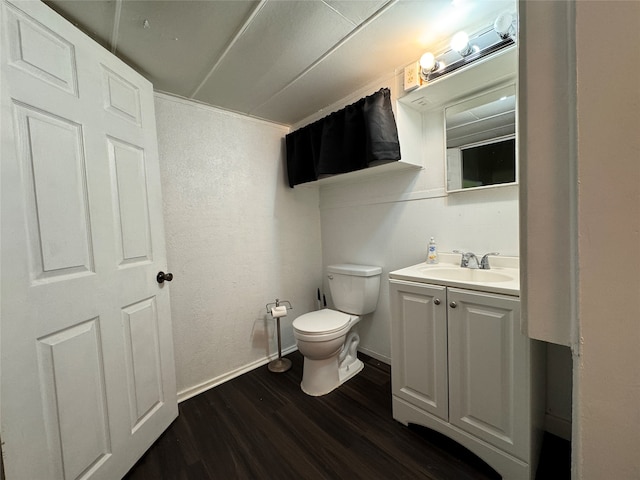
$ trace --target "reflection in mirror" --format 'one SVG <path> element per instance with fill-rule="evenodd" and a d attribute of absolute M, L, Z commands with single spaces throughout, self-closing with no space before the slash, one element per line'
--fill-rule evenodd
<path fill-rule="evenodd" d="M 480 187 L 509 185 L 516 183 L 515 112 L 516 99 L 514 84 L 492 91 L 445 108 L 447 156 L 446 160 L 447 180 L 447 191 L 451 192 Z"/>

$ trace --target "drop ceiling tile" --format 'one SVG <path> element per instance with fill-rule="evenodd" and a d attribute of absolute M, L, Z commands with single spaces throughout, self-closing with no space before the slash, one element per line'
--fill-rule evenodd
<path fill-rule="evenodd" d="M 427 49 L 445 48 L 452 33 L 464 27 L 471 32 L 492 22 L 499 11 L 515 11 L 515 0 L 465 0 L 455 4 L 463 6 L 457 10 L 449 0 L 266 0 L 148 1 L 132 0 L 45 0 L 47 4 L 110 50 L 117 4 L 121 6 L 121 16 L 114 29 L 119 32 L 116 54 L 152 81 L 157 90 L 188 97 L 217 106 L 288 124 L 295 124 L 384 76 L 389 76 L 420 56 Z M 238 32 L 242 32 L 225 57 L 219 58 Z M 368 23 L 362 24 L 381 8 L 385 11 Z M 242 30 L 249 17 L 253 20 Z M 148 28 L 144 28 L 144 20 L 149 20 Z M 202 83 L 197 95 L 192 95 Z"/>
<path fill-rule="evenodd" d="M 80 2 L 76 0 L 48 0 L 44 2 L 46 4 L 104 47 L 109 50 L 111 49 L 111 38 L 113 29 L 116 6 L 115 2 L 111 1 L 88 1 Z"/>
<path fill-rule="evenodd" d="M 423 48 L 416 39 L 421 34 L 423 27 L 422 22 L 416 22 L 416 16 L 424 16 L 425 21 L 434 13 L 429 7 L 439 7 L 432 2 L 419 2 L 403 1 L 395 4 L 387 10 L 385 14 L 369 23 L 330 56 L 317 65 L 304 76 L 255 109 L 251 113 L 260 117 L 271 118 L 286 124 L 295 124 L 311 114 L 344 97 L 386 74 L 390 76 L 398 66 L 405 65 L 419 57 Z"/>
<path fill-rule="evenodd" d="M 390 2 L 390 0 L 323 0 L 329 5 L 356 25 L 360 24 L 367 19 L 377 11 L 384 5 Z"/>
<path fill-rule="evenodd" d="M 433 49 L 445 38 L 464 26 L 474 25 L 470 31 L 491 23 L 494 13 L 486 4 L 483 11 L 469 17 L 443 25 L 443 15 L 448 14 L 451 4 L 449 0 L 425 1 L 402 0 L 394 4 L 381 16 L 370 22 L 331 55 L 317 65 L 306 74 L 261 105 L 256 106 L 250 113 L 256 116 L 291 125 L 300 122 L 310 115 L 372 82 L 384 76 L 390 76 L 411 62 L 416 61 L 426 49 Z M 507 5 L 515 6 L 514 2 L 495 1 L 490 3 L 492 8 L 500 11 Z M 438 35 L 432 34 L 431 45 L 425 43 L 425 33 L 437 31 Z"/>
<path fill-rule="evenodd" d="M 169 92 L 183 96 L 189 96 L 201 82 L 233 36 L 238 31 L 257 4 L 257 0 L 211 1 L 127 1 L 122 2 L 122 10 L 116 54 L 120 56 L 134 66 L 154 84 L 154 89 Z M 145 28 L 145 19 L 148 23 Z"/>
<path fill-rule="evenodd" d="M 238 111 L 245 112 L 266 101 L 283 88 L 294 78 L 325 53 L 351 31 L 353 25 L 321 1 L 285 1 L 271 0 L 266 3 L 263 8 L 212 74 L 206 83 L 195 96 L 197 100 Z"/>

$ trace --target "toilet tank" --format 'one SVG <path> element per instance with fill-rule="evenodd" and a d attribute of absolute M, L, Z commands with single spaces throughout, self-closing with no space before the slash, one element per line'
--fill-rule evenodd
<path fill-rule="evenodd" d="M 331 295 L 335 306 L 340 311 L 356 315 L 362 315 L 375 311 L 379 295 L 381 267 L 350 264 L 340 264 L 327 266 L 327 273 Z"/>

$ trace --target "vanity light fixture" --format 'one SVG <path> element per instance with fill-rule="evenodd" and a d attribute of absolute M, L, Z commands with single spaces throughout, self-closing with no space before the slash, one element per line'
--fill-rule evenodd
<path fill-rule="evenodd" d="M 513 17 L 510 13 L 501 13 L 496 19 L 493 26 L 494 29 L 501 39 L 506 39 L 514 34 L 515 32 Z"/>
<path fill-rule="evenodd" d="M 497 17 L 492 25 L 471 36 L 462 31 L 456 33 L 451 40 L 450 49 L 437 55 L 427 52 L 420 59 L 420 76 L 424 82 L 431 81 L 507 47 L 514 45 L 516 41 L 517 31 L 515 16 L 510 13 L 503 13 Z"/>
<path fill-rule="evenodd" d="M 436 71 L 444 65 L 436 60 L 434 55 L 430 51 L 421 56 L 419 63 L 421 68 L 421 74 L 426 75 L 432 72 Z"/>
<path fill-rule="evenodd" d="M 466 32 L 460 31 L 453 36 L 450 45 L 452 49 L 457 52 L 463 57 L 465 57 L 473 53 L 473 49 L 469 41 L 469 37 Z"/>

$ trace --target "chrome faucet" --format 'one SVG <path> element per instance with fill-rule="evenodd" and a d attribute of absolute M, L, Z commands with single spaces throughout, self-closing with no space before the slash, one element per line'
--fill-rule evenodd
<path fill-rule="evenodd" d="M 461 254 L 461 259 L 460 268 L 466 268 L 477 269 L 481 267 L 475 254 L 471 252 L 463 252 L 458 250 L 454 250 L 454 253 L 458 253 Z"/>
<path fill-rule="evenodd" d="M 457 250 L 455 250 L 452 252 L 461 254 L 461 259 L 460 268 L 480 269 L 484 269 L 486 270 L 490 269 L 489 260 L 489 255 L 500 255 L 496 252 L 486 253 L 479 262 L 476 255 L 472 252 L 464 252 Z"/>
<path fill-rule="evenodd" d="M 492 255 L 499 255 L 499 253 L 497 252 L 491 252 L 484 255 L 481 260 L 480 267 L 482 269 L 486 269 L 486 270 L 490 269 L 489 260 L 489 256 Z"/>

